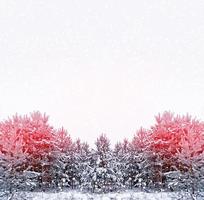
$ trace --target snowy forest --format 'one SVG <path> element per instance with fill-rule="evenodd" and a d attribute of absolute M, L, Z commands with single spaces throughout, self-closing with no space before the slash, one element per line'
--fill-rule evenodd
<path fill-rule="evenodd" d="M 204 188 L 204 122 L 191 117 L 189 114 L 182 116 L 167 111 L 162 114 L 158 114 L 155 118 L 155 123 L 148 129 L 140 128 L 130 141 L 126 139 L 117 143 L 113 146 L 108 138 L 106 134 L 99 135 L 95 142 L 95 147 L 90 147 L 88 143 L 79 140 L 78 138 L 75 142 L 64 128 L 56 129 L 49 124 L 48 116 L 39 112 L 34 112 L 29 115 L 22 116 L 17 115 L 0 122 L 0 189 L 2 192 L 27 191 L 48 191 L 53 190 L 62 191 L 68 189 L 78 190 L 93 193 L 107 193 L 117 191 L 131 190 L 138 189 L 142 191 L 188 191 L 192 193 L 201 192 Z"/>

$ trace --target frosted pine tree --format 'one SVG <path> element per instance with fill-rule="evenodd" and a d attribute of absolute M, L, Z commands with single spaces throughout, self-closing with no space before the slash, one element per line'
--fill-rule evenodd
<path fill-rule="evenodd" d="M 129 179 L 127 183 L 129 183 L 129 188 L 138 187 L 141 189 L 146 189 L 151 186 L 152 182 L 153 171 L 152 170 L 152 153 L 150 150 L 150 133 L 146 130 L 142 128 L 135 134 L 135 135 L 131 143 L 130 144 L 130 156 L 127 169 L 129 173 Z"/>
<path fill-rule="evenodd" d="M 129 170 L 127 170 L 131 167 L 129 167 L 130 161 L 130 145 L 127 139 L 123 139 L 125 140 L 122 142 L 118 142 L 115 146 L 113 154 L 113 156 L 115 160 L 115 164 L 114 166 L 116 170 L 115 170 L 117 173 L 117 184 L 119 189 L 126 189 L 126 186 L 128 189 L 129 179 Z"/>
<path fill-rule="evenodd" d="M 75 143 L 75 149 L 74 154 L 75 162 L 75 168 L 74 166 L 76 173 L 75 178 L 75 182 L 76 188 L 82 189 L 82 185 L 86 180 L 83 179 L 84 172 L 87 170 L 87 166 L 89 165 L 90 155 L 89 145 L 86 143 L 82 143 L 79 138 Z"/>
<path fill-rule="evenodd" d="M 39 112 L 32 112 L 29 117 L 25 116 L 25 118 L 24 127 L 26 128 L 21 131 L 24 132 L 24 138 L 29 155 L 29 170 L 35 172 L 40 173 L 39 181 L 41 189 L 44 190 L 50 187 L 51 186 L 53 177 L 52 176 L 52 168 L 55 157 L 53 153 L 55 148 L 54 142 L 55 140 L 55 131 L 52 126 L 49 125 L 48 121 L 49 117 L 45 114 L 43 115 Z"/>
<path fill-rule="evenodd" d="M 204 132 L 200 132 L 200 130 L 196 130 L 193 128 L 189 128 L 191 129 L 186 130 L 180 142 L 180 148 L 176 154 L 176 155 L 179 165 L 183 182 L 183 184 L 187 190 L 194 194 L 199 190 L 203 190 L 204 184 L 204 176 L 203 172 L 204 166 Z"/>
<path fill-rule="evenodd" d="M 162 174 L 156 177 L 156 178 L 164 176 L 165 180 L 164 184 L 172 190 L 189 190 L 193 193 L 198 189 L 203 179 L 203 162 L 204 138 L 203 140 L 204 127 L 204 123 L 192 118 L 188 115 L 182 116 L 177 115 L 176 117 L 173 113 L 168 112 L 164 112 L 163 115 L 158 115 L 156 118 L 156 125 L 152 127 L 152 132 L 151 139 L 153 142 L 151 146 L 153 151 L 157 156 L 161 165 L 159 172 Z"/>
<path fill-rule="evenodd" d="M 20 136 L 16 131 L 12 131 L 5 134 L 0 133 L 0 169 L 1 173 L 0 176 L 0 189 L 4 191 L 5 193 L 9 193 L 11 195 L 15 192 L 21 189 L 26 189 L 22 187 L 25 186 L 24 187 L 30 182 L 24 180 L 24 176 L 23 172 L 27 170 L 28 166 L 28 164 L 27 159 L 28 155 L 26 151 L 24 151 L 24 142 L 21 134 Z"/>
<path fill-rule="evenodd" d="M 117 171 L 115 171 L 116 169 L 114 168 L 115 164 L 115 159 L 113 159 L 113 155 L 112 151 L 110 147 L 110 142 L 106 135 L 102 134 L 97 140 L 95 144 L 96 146 L 96 153 L 97 157 L 96 164 L 96 175 L 97 189 L 98 187 L 99 191 L 106 192 L 113 191 L 116 189 L 117 185 Z"/>
<path fill-rule="evenodd" d="M 89 151 L 84 159 L 84 160 L 81 164 L 80 168 L 84 169 L 81 172 L 81 179 L 80 189 L 83 191 L 95 192 L 96 184 L 96 161 L 97 159 L 96 154 L 94 149 L 93 149 Z"/>
<path fill-rule="evenodd" d="M 110 147 L 110 143 L 108 139 L 105 135 L 102 134 L 97 140 L 95 144 L 96 146 L 96 150 L 92 150 L 90 154 L 90 158 L 87 163 L 86 168 L 83 175 L 82 182 L 82 187 L 92 191 L 93 192 L 104 193 L 108 192 L 113 191 L 117 188 L 117 173 L 114 168 L 114 161 L 112 156 L 112 152 Z"/>
<path fill-rule="evenodd" d="M 177 164 L 176 163 L 176 159 L 175 155 L 179 147 L 179 142 L 181 139 L 183 126 L 188 123 L 189 120 L 188 115 L 185 119 L 182 117 L 178 116 L 174 116 L 174 114 L 170 112 L 164 112 L 161 116 L 160 114 L 155 117 L 156 121 L 155 125 L 151 127 L 151 139 L 150 148 L 154 155 L 153 158 L 153 165 L 152 165 L 154 172 L 153 182 L 157 188 L 162 187 L 170 187 L 172 190 L 172 186 L 169 185 L 169 181 L 168 178 L 170 174 L 169 172 L 175 171 L 176 169 Z M 176 174 L 173 172 L 172 177 Z"/>
<path fill-rule="evenodd" d="M 74 179 L 73 170 L 74 148 L 74 146 L 71 138 L 67 132 L 64 128 L 62 128 L 57 131 L 56 130 L 55 139 L 55 150 L 54 154 L 56 158 L 52 168 L 53 169 L 52 174 L 53 172 L 53 181 L 57 189 L 61 190 L 66 187 L 72 187 L 73 185 L 73 177 Z"/>
<path fill-rule="evenodd" d="M 54 150 L 54 131 L 52 127 L 48 123 L 48 117 L 38 112 L 30 113 L 30 116 L 20 116 L 16 115 L 11 118 L 0 123 L 1 138 L 1 149 L 5 149 L 1 152 L 3 157 L 8 155 L 15 160 L 16 164 L 14 163 L 11 165 L 15 168 L 16 173 L 21 174 L 21 178 L 25 178 L 24 179 L 23 183 L 19 181 L 19 183 L 25 190 L 26 186 L 25 183 L 28 183 L 28 189 L 33 189 L 39 187 L 49 186 L 52 181 L 51 173 L 54 160 L 53 152 Z M 19 157 L 15 158 L 15 152 L 25 155 L 25 160 L 22 164 Z M 35 184 L 37 179 L 37 184 Z"/>

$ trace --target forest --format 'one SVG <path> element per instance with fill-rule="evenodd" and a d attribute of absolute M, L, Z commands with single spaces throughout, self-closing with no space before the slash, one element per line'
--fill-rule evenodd
<path fill-rule="evenodd" d="M 93 193 L 107 193 L 111 192 L 137 189 L 143 191 L 187 191 L 193 193 L 204 191 L 204 122 L 188 115 L 176 115 L 172 112 L 166 111 L 155 116 L 155 123 L 148 129 L 140 128 L 130 141 L 126 139 L 112 146 L 106 134 L 99 135 L 95 142 L 95 146 L 91 147 L 85 142 L 78 139 L 75 142 L 64 128 L 56 129 L 49 124 L 48 116 L 37 111 L 23 116 L 17 114 L 6 120 L 0 122 L 0 191 L 11 193 L 17 191 L 62 191 L 67 189 L 76 190 Z"/>

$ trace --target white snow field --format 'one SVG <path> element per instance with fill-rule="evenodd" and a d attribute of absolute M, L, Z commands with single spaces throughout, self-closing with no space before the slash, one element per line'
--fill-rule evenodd
<path fill-rule="evenodd" d="M 186 200 L 203 200 L 204 198 L 204 197 L 191 197 L 190 194 L 178 193 L 173 193 L 161 192 L 155 193 L 135 192 L 125 192 L 119 193 L 99 194 L 94 194 L 82 193 L 75 191 L 76 192 L 70 191 L 72 192 L 61 192 L 55 193 L 35 192 L 22 192 L 16 193 L 12 196 L 2 197 L 0 197 L 1 200 L 177 200 L 181 199 Z"/>

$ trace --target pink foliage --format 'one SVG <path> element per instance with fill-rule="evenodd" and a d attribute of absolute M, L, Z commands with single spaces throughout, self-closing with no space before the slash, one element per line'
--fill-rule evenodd
<path fill-rule="evenodd" d="M 197 159 L 204 151 L 204 123 L 194 118 L 194 119 L 189 115 L 182 116 L 178 115 L 176 116 L 170 112 L 164 112 L 163 115 L 156 116 L 156 124 L 151 127 L 151 147 L 152 151 L 158 154 L 162 160 L 173 158 L 177 159 L 178 163 L 186 164 L 184 158 L 188 159 L 188 161 L 192 159 Z"/>
<path fill-rule="evenodd" d="M 48 124 L 48 117 L 44 114 L 43 116 L 40 112 L 35 112 L 30 114 L 30 116 L 24 115 L 26 116 L 18 116 L 17 114 L 10 119 L 4 121 L 0 123 L 1 141 L 6 142 L 6 138 L 14 137 L 15 135 L 15 140 L 19 140 L 21 137 L 24 143 L 22 147 L 24 152 L 26 152 L 30 154 L 34 154 L 35 152 L 44 151 L 45 151 L 51 148 L 52 144 L 52 140 L 54 135 L 53 132 L 54 132 L 53 128 L 49 125 Z M 15 141 L 11 144 L 14 146 L 16 145 Z M 6 144 L 2 145 L 6 147 Z"/>
<path fill-rule="evenodd" d="M 53 127 L 49 125 L 48 120 L 48 116 L 44 115 L 39 112 L 34 112 L 27 116 L 28 115 L 22 116 L 16 115 L 11 118 L 0 123 L 0 151 L 5 154 L 9 154 L 13 153 L 18 150 L 25 154 L 29 154 L 30 157 L 37 158 L 42 157 L 43 154 L 47 153 L 47 154 L 58 147 L 58 150 L 62 151 L 66 149 L 70 146 L 72 142 L 70 137 L 67 133 L 63 128 L 57 131 L 53 129 Z"/>

